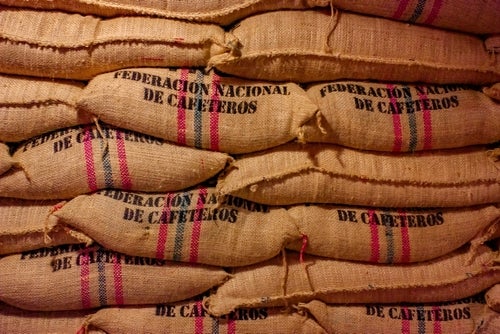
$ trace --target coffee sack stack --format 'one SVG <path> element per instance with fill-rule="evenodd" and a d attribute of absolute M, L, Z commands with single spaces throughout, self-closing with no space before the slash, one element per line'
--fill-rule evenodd
<path fill-rule="evenodd" d="M 247 153 L 276 146 L 295 139 L 302 125 L 314 116 L 317 108 L 301 87 L 293 83 L 278 84 L 225 77 L 204 70 L 210 57 L 233 48 L 220 24 L 260 11 L 276 9 L 268 3 L 226 6 L 216 9 L 208 0 L 206 13 L 192 18 L 190 3 L 184 8 L 150 8 L 145 5 L 106 2 L 2 1 L 0 54 L 2 126 L 2 174 L 0 181 L 2 228 L 0 268 L 0 330 L 9 333 L 86 332 L 188 332 L 201 327 L 232 332 L 293 331 L 299 328 L 304 332 L 323 333 L 324 329 L 313 320 L 297 312 L 283 313 L 281 308 L 259 308 L 239 311 L 217 318 L 209 316 L 202 304 L 210 290 L 231 277 L 224 268 L 258 263 L 277 256 L 289 241 L 300 237 L 285 208 L 273 208 L 234 197 L 219 204 L 213 178 L 234 160 L 229 154 Z M 314 6 L 316 2 L 300 5 L 285 2 L 276 8 Z M 123 312 L 130 324 L 113 314 Z M 284 108 L 286 113 L 276 113 L 277 108 Z M 116 324 L 105 324 L 111 320 L 121 320 Z"/>
<path fill-rule="evenodd" d="M 486 51 L 483 34 L 495 32 L 488 14 L 498 15 L 498 7 L 490 8 L 491 12 L 475 16 L 484 9 L 461 2 L 473 18 L 457 16 L 456 8 L 439 0 L 426 6 L 424 2 L 399 1 L 389 18 L 404 18 L 413 10 L 412 23 L 448 22 L 440 27 L 415 25 L 333 8 L 330 12 L 315 10 L 269 12 L 246 18 L 227 32 L 241 47 L 239 51 L 213 56 L 209 64 L 223 72 L 251 79 L 300 82 L 319 108 L 316 118 L 304 126 L 298 143 L 290 143 L 264 151 L 239 156 L 217 183 L 220 196 L 236 196 L 267 205 L 285 206 L 297 224 L 303 240 L 286 245 L 292 251 L 263 263 L 235 269 L 232 277 L 207 299 L 208 311 L 218 316 L 240 307 L 296 306 L 307 311 L 330 333 L 462 333 L 498 331 L 498 314 L 486 307 L 484 292 L 499 282 L 498 250 L 487 241 L 498 236 L 500 185 L 498 150 L 500 105 L 480 90 L 499 81 L 499 67 L 495 54 Z M 460 32 L 461 26 L 467 19 L 487 26 Z M 385 3 L 373 6 L 371 14 L 384 15 L 375 9 L 391 7 Z M 339 1 L 347 9 L 355 10 L 355 2 Z M 441 19 L 440 13 L 451 17 Z"/>
<path fill-rule="evenodd" d="M 500 282 L 496 248 L 490 241 L 498 236 L 500 192 L 496 142 L 499 138 L 499 105 L 479 90 L 500 81 L 500 72 L 493 56 L 484 51 L 482 35 L 498 33 L 453 26 L 457 13 L 446 6 L 423 8 L 408 20 L 409 1 L 400 1 L 398 17 L 339 4 L 339 8 L 328 8 L 329 1 L 234 1 L 172 2 L 90 1 L 1 0 L 0 25 L 0 67 L 2 87 L 7 87 L 0 103 L 5 132 L 0 182 L 5 237 L 0 260 L 0 330 L 11 332 L 37 332 L 182 333 L 311 333 L 408 332 L 415 327 L 426 332 L 493 332 L 500 319 L 495 311 L 494 286 Z M 378 15 L 414 23 L 437 24 L 432 28 L 364 15 Z M 485 6 L 481 15 L 495 13 Z"/>

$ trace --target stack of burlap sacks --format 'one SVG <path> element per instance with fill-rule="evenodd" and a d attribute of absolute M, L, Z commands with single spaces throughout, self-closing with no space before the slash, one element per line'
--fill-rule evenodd
<path fill-rule="evenodd" d="M 0 157 L 0 333 L 500 333 L 500 127 L 499 2 L 437 1 L 292 1 L 106 1 L 0 0 Z"/>

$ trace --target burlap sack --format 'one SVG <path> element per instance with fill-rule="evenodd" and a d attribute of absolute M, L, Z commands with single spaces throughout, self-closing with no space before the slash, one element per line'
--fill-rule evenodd
<path fill-rule="evenodd" d="M 285 258 L 277 257 L 271 260 L 258 264 L 234 269 L 233 277 L 218 288 L 217 292 L 207 298 L 208 311 L 215 316 L 227 314 L 237 308 L 284 306 L 300 302 L 306 302 L 317 299 L 327 303 L 396 303 L 405 302 L 422 303 L 461 299 L 480 292 L 500 282 L 500 268 L 497 264 L 498 254 L 484 245 L 470 251 L 466 247 L 435 260 L 408 265 L 385 265 L 327 259 L 310 255 L 303 257 L 294 252 L 287 254 Z"/>
<path fill-rule="evenodd" d="M 217 187 L 220 195 L 232 195 L 260 203 L 278 205 L 302 203 L 332 203 L 381 207 L 457 207 L 500 202 L 500 161 L 497 156 L 498 150 L 489 151 L 482 147 L 474 147 L 449 150 L 436 150 L 419 153 L 394 154 L 356 150 L 330 144 L 300 144 L 292 143 L 261 152 L 242 155 L 219 181 Z"/>
<path fill-rule="evenodd" d="M 22 169 L 14 169 L 0 177 L 0 195 L 6 197 L 33 199 L 58 199 L 71 198 L 77 195 L 105 188 L 113 188 L 138 191 L 157 192 L 179 190 L 199 183 L 213 176 L 224 168 L 230 157 L 225 154 L 178 146 L 153 137 L 104 125 L 98 127 L 90 126 L 67 128 L 30 139 L 19 146 L 13 157 L 22 167 Z"/>
<path fill-rule="evenodd" d="M 50 311 L 84 309 L 110 305 L 143 305 L 178 301 L 193 297 L 206 291 L 226 280 L 228 275 L 222 268 L 191 264 L 173 263 L 162 260 L 125 255 L 113 252 L 97 246 L 87 248 L 77 245 L 64 245 L 51 248 L 44 248 L 4 257 L 0 259 L 0 300 L 14 306 L 24 309 Z"/>
<path fill-rule="evenodd" d="M 51 334 L 76 333 L 80 330 L 81 326 L 85 319 L 91 312 L 89 311 L 70 311 L 48 312 L 42 312 L 28 311 L 16 308 L 4 303 L 0 303 L 0 332 L 12 334 Z M 89 329 L 87 334 L 106 334 L 105 332 L 97 329 Z"/>
<path fill-rule="evenodd" d="M 102 16 L 145 15 L 180 19 L 198 22 L 211 22 L 226 25 L 239 19 L 260 12 L 281 9 L 300 9 L 320 6 L 324 7 L 329 4 L 330 0 L 276 0 L 272 1 L 262 0 L 203 0 L 194 2 L 188 1 L 177 1 L 159 0 L 147 1 L 125 0 L 74 0 L 70 1 L 64 0 L 0 0 L 0 4 L 42 9 L 55 9 L 86 14 L 91 14 Z"/>
<path fill-rule="evenodd" d="M 8 145 L 0 142 L 0 175 L 11 169 L 12 165 L 13 165 L 14 161 L 10 154 L 10 149 Z"/>
<path fill-rule="evenodd" d="M 339 81 L 313 85 L 308 90 L 308 94 L 319 106 L 318 116 L 303 127 L 305 141 L 333 143 L 360 149 L 397 152 L 452 148 L 491 143 L 500 140 L 500 104 L 479 91 L 476 87 L 461 85 L 413 85 L 352 81 Z"/>
<path fill-rule="evenodd" d="M 500 83 L 496 83 L 490 87 L 485 87 L 482 89 L 483 93 L 487 95 L 493 99 L 500 101 Z"/>
<path fill-rule="evenodd" d="M 485 46 L 488 52 L 494 55 L 491 56 L 495 57 L 494 53 L 495 54 L 496 54 L 500 53 L 500 32 L 499 34 L 488 36 L 485 41 Z"/>
<path fill-rule="evenodd" d="M 57 201 L 34 201 L 5 198 L 0 198 L 0 216 L 2 219 L 0 226 L 0 254 L 4 254 L 17 253 L 30 250 L 38 249 L 44 247 L 66 244 L 74 244 L 83 243 L 89 245 L 94 241 L 81 232 L 64 224 L 61 224 L 58 220 L 52 213 L 60 209 L 64 203 L 60 203 Z"/>
<path fill-rule="evenodd" d="M 500 322 L 500 315 L 488 309 L 485 304 L 484 293 L 456 301 L 424 304 L 393 304 L 339 305 L 328 305 L 316 300 L 300 306 L 309 311 L 318 322 L 328 333 L 345 334 L 352 334 L 367 333 L 367 328 L 371 334 L 432 333 L 472 333 L 476 330 L 487 327 L 489 322 Z"/>
<path fill-rule="evenodd" d="M 242 20 L 228 33 L 237 39 L 241 47 L 232 49 L 221 55 L 214 55 L 209 63 L 223 72 L 247 78 L 269 80 L 303 82 L 326 81 L 348 78 L 403 82 L 458 83 L 482 84 L 500 81 L 500 66 L 498 61 L 492 60 L 485 49 L 483 40 L 478 37 L 467 34 L 426 27 L 417 26 L 382 18 L 378 18 L 338 11 L 333 15 L 326 11 L 302 10 L 304 11 L 276 11 L 252 16 Z"/>
<path fill-rule="evenodd" d="M 0 75 L 0 121 L 0 141 L 11 142 L 18 142 L 48 132 L 63 128 L 92 122 L 90 115 L 76 109 L 76 101 L 82 91 L 83 83 L 68 81 L 59 81 L 17 76 Z"/>
<path fill-rule="evenodd" d="M 408 0 L 401 1 L 367 0 L 356 1 L 344 0 L 335 0 L 333 2 L 336 7 L 350 11 L 385 17 L 391 19 L 403 21 L 414 24 L 421 24 L 479 34 L 500 33 L 500 28 L 498 24 L 498 16 L 499 12 L 498 1 L 489 1 L 449 0 L 445 1 L 439 0 L 434 1 Z"/>
<path fill-rule="evenodd" d="M 492 205 L 486 206 L 445 209 L 384 209 L 368 207 L 355 207 L 332 205 L 298 205 L 290 208 L 287 213 L 296 221 L 298 230 L 307 240 L 291 242 L 287 248 L 324 257 L 380 263 L 406 263 L 430 260 L 444 255 L 457 249 L 473 239 L 480 244 L 492 237 L 500 228 L 500 208 Z"/>
<path fill-rule="evenodd" d="M 144 17 L 121 17 L 104 20 L 91 16 L 84 16 L 59 12 L 30 10 L 10 7 L 2 7 L 0 13 L 0 71 L 6 73 L 57 78 L 80 79 L 89 79 L 98 74 L 126 67 L 153 66 L 205 66 L 211 55 L 219 54 L 224 51 L 224 32 L 221 27 L 211 24 L 200 24 L 176 20 Z"/>
<path fill-rule="evenodd" d="M 105 308 L 88 317 L 86 324 L 87 328 L 99 328 L 109 334 L 118 333 L 190 333 L 208 334 L 219 333 L 326 333 L 313 319 L 295 312 L 287 313 L 279 308 L 238 309 L 226 316 L 220 317 L 211 317 L 203 307 L 201 297 L 196 299 L 172 304 L 161 304 L 154 306 L 141 307 Z"/>
<path fill-rule="evenodd" d="M 256 263 L 269 259 L 279 254 L 285 244 L 300 237 L 296 228 L 284 208 L 261 205 L 237 198 L 229 197 L 225 204 L 217 203 L 215 187 L 198 187 L 178 192 L 149 194 L 128 192 L 116 190 L 104 190 L 88 195 L 81 195 L 71 200 L 63 207 L 54 213 L 62 221 L 86 233 L 107 248 L 127 254 L 178 261 L 226 266 L 238 266 Z"/>
<path fill-rule="evenodd" d="M 486 300 L 487 303 L 490 308 L 497 312 L 500 312 L 500 284 L 496 284 L 487 291 L 485 296 Z"/>
<path fill-rule="evenodd" d="M 231 153 L 244 153 L 261 150 L 285 143 L 297 137 L 300 126 L 312 117 L 317 107 L 299 86 L 293 83 L 278 84 L 263 82 L 257 82 L 221 76 L 213 72 L 185 68 L 179 69 L 142 68 L 122 70 L 97 76 L 90 81 L 78 103 L 79 109 L 96 115 L 106 123 L 144 133 L 188 146 Z"/>

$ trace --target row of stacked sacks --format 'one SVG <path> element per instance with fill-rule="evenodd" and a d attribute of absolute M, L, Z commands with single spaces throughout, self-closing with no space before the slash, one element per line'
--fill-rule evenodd
<path fill-rule="evenodd" d="M 499 9 L 462 4 L 470 15 L 457 21 L 458 11 L 439 1 L 428 7 L 401 1 L 391 14 L 366 9 L 367 13 L 417 23 L 436 24 L 436 29 L 336 10 L 277 11 L 284 8 L 297 9 L 295 2 L 251 2 L 215 9 L 206 1 L 207 13 L 192 14 L 192 8 L 142 7 L 121 1 L 76 1 L 70 5 L 62 1 L 0 1 L 4 5 L 35 7 L 43 10 L 2 7 L 0 58 L 2 123 L 0 185 L 2 225 L 0 299 L 0 328 L 8 332 L 47 332 L 104 331 L 108 333 L 138 332 L 323 332 L 358 333 L 372 327 L 374 332 L 407 332 L 416 327 L 431 332 L 498 332 L 498 254 L 500 186 L 498 162 L 499 104 L 489 97 L 498 97 L 499 69 L 495 58 L 498 45 L 494 23 Z M 328 2 L 310 1 L 299 6 L 327 6 Z M 484 36 L 447 31 L 440 28 L 463 30 Z M 58 11 L 72 11 L 99 16 L 81 16 Z M 347 4 L 338 8 L 356 11 Z"/>

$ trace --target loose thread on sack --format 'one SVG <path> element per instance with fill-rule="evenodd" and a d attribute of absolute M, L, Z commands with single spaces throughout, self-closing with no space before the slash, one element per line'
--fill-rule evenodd
<path fill-rule="evenodd" d="M 323 135 L 326 135 L 327 133 L 326 129 L 325 128 L 322 124 L 322 120 L 323 118 L 322 114 L 318 111 L 315 116 L 316 116 L 316 124 L 318 128 Z"/>
<path fill-rule="evenodd" d="M 304 260 L 304 256 L 308 243 L 308 236 L 304 234 L 301 234 L 302 238 L 302 245 L 299 254 L 299 263 L 301 264 L 302 268 L 302 272 L 304 276 L 305 281 L 307 282 L 309 287 L 311 291 L 315 291 L 313 289 L 312 283 L 309 276 L 306 263 Z"/>
<path fill-rule="evenodd" d="M 330 16 L 329 29 L 325 39 L 324 47 L 324 51 L 329 53 L 333 50 L 330 44 L 330 39 L 332 35 L 338 24 L 340 14 L 338 10 L 334 7 L 333 2 L 333 0 L 330 3 Z"/>
<path fill-rule="evenodd" d="M 108 136 L 105 136 L 104 132 L 99 122 L 99 120 L 97 116 L 93 116 L 92 119 L 96 126 L 96 128 L 99 134 L 104 141 L 105 146 L 104 144 L 103 152 L 105 152 L 109 147 Z"/>

